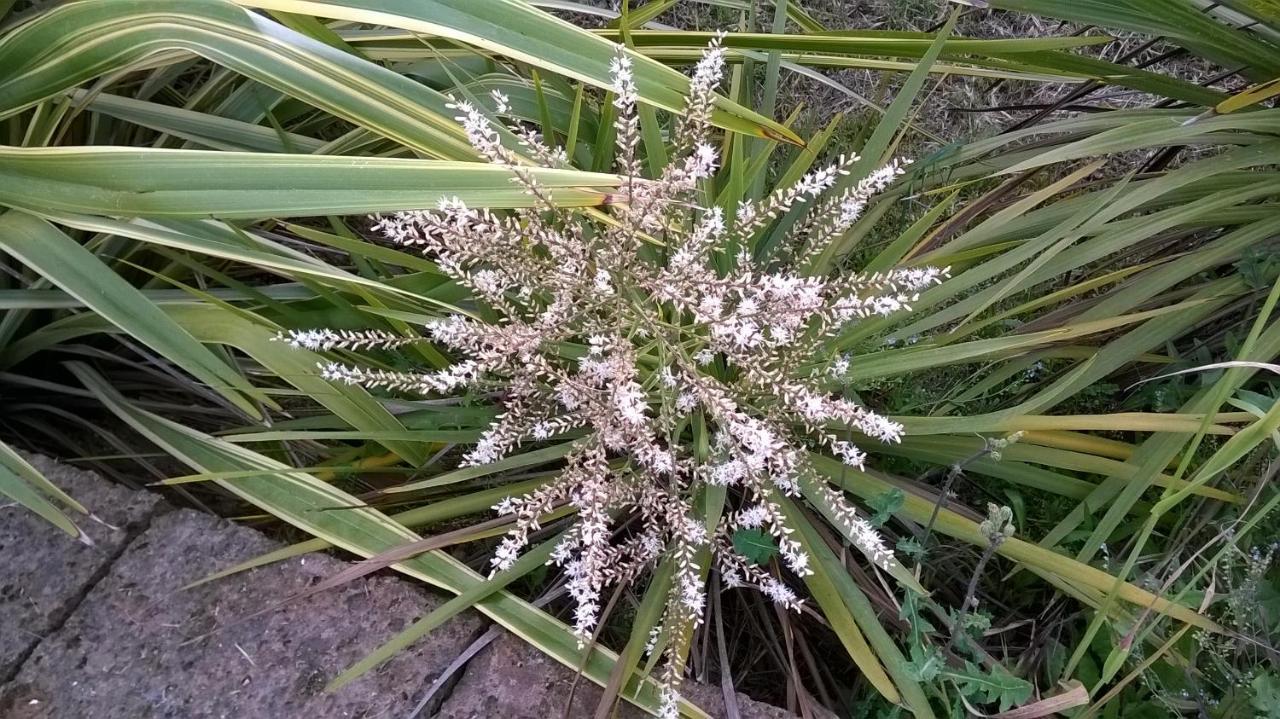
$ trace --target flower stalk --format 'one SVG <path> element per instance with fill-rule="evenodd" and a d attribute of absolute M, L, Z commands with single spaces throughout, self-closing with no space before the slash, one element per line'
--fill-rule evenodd
<path fill-rule="evenodd" d="M 504 410 L 463 458 L 464 466 L 493 463 L 528 443 L 584 431 L 557 478 L 529 494 L 508 498 L 494 508 L 514 522 L 490 558 L 493 572 L 512 566 L 552 507 L 570 503 L 576 516 L 549 560 L 562 569 L 574 607 L 574 628 L 582 642 L 596 631 L 605 589 L 632 580 L 665 558 L 675 571 L 661 626 L 668 637 L 662 715 L 673 716 L 683 661 L 678 649 L 704 617 L 706 572 L 715 567 L 729 586 L 753 586 L 780 606 L 797 610 L 803 602 L 783 578 L 734 550 L 734 532 L 757 529 L 773 538 L 784 569 L 794 578 L 811 574 L 810 561 L 777 503 L 780 496 L 798 497 L 801 480 L 815 480 L 844 532 L 875 565 L 887 569 L 896 560 L 875 529 L 841 493 L 821 481 L 806 455 L 824 449 L 851 467 L 862 468 L 867 455 L 846 437 L 850 430 L 882 443 L 900 441 L 903 426 L 831 391 L 852 360 L 831 352 L 827 342 L 858 319 L 905 311 L 920 291 L 944 278 L 946 269 L 916 268 L 828 277 L 805 274 L 807 263 L 854 224 L 870 200 L 901 174 L 905 163 L 892 162 L 833 198 L 825 195 L 858 159 L 847 155 L 727 217 L 720 208 L 699 206 L 699 185 L 713 177 L 719 161 L 708 123 L 725 57 L 716 38 L 695 67 L 686 111 L 672 123 L 673 159 L 656 178 L 641 177 L 636 95 L 630 60 L 621 52 L 612 64 L 618 171 L 624 178 L 621 201 L 611 206 L 615 223 L 557 208 L 553 194 L 532 177 L 527 161 L 561 167 L 567 159 L 527 128 L 512 127 L 526 153 L 504 147 L 490 119 L 466 101 L 453 105 L 472 145 L 488 161 L 505 167 L 535 202 L 531 209 L 499 214 L 444 197 L 434 211 L 403 212 L 377 219 L 376 231 L 395 243 L 420 249 L 500 319 L 489 322 L 454 315 L 427 324 L 424 337 L 459 358 L 453 366 L 433 372 L 399 372 L 325 363 L 321 373 L 333 382 L 424 394 L 446 394 L 470 389 L 500 392 Z M 306 349 L 394 349 L 416 339 L 387 333 L 303 330 L 282 337 Z M 775 262 L 756 262 L 745 248 L 775 217 L 807 207 Z M 698 488 L 709 484 L 728 488 L 731 506 L 713 532 L 693 510 Z M 695 415 L 705 418 L 711 438 L 706 458 L 697 456 L 690 438 Z"/>

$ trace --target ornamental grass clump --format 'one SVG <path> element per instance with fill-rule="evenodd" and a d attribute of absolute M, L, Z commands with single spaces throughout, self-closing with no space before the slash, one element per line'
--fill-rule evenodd
<path fill-rule="evenodd" d="M 655 179 L 642 178 L 637 155 L 639 135 L 631 61 L 620 53 L 612 64 L 617 168 L 624 180 L 606 215 L 566 211 L 527 169 L 529 158 L 550 168 L 566 165 L 566 157 L 524 126 L 511 126 L 524 151 L 506 147 L 491 120 L 468 101 L 454 103 L 472 145 L 490 162 L 507 167 L 532 199 L 530 208 L 507 213 L 471 208 L 456 198 L 441 198 L 437 211 L 405 212 L 378 219 L 377 231 L 396 243 L 419 248 L 476 298 L 476 315 L 454 314 L 428 324 L 425 337 L 449 350 L 457 361 L 446 369 L 419 374 L 329 363 L 321 371 L 331 381 L 424 394 L 482 391 L 499 395 L 504 409 L 462 460 L 465 466 L 493 463 L 523 444 L 565 436 L 577 438 L 557 479 L 526 495 L 508 497 L 494 508 L 512 523 L 490 559 L 494 573 L 511 567 L 549 512 L 570 504 L 574 516 L 550 560 L 562 569 L 575 607 L 573 624 L 581 642 L 590 641 L 600 621 L 604 594 L 611 586 L 632 581 L 667 557 L 675 574 L 660 628 L 667 660 L 662 680 L 663 715 L 673 716 L 685 647 L 704 612 L 706 573 L 714 566 L 729 585 L 755 586 L 776 603 L 796 610 L 802 602 L 785 578 L 734 549 L 734 533 L 752 529 L 772 536 L 786 570 L 797 578 L 810 574 L 810 561 L 776 499 L 799 495 L 802 482 L 821 493 L 833 519 L 871 563 L 885 570 L 894 566 L 893 553 L 855 507 L 818 477 L 808 455 L 820 450 L 860 468 L 866 456 L 851 439 L 855 434 L 881 442 L 899 442 L 903 426 L 835 392 L 851 360 L 828 349 L 829 340 L 852 322 L 905 310 L 920 290 L 942 279 L 945 269 L 915 268 L 876 273 L 816 277 L 805 269 L 857 220 L 869 199 L 903 173 L 902 163 L 890 163 L 849 188 L 832 192 L 858 158 L 847 155 L 756 202 L 742 203 L 732 215 L 709 203 L 701 185 L 717 171 L 718 151 L 709 141 L 709 121 L 725 56 L 716 39 L 695 67 L 685 113 L 674 121 L 672 160 Z M 309 349 L 390 349 L 418 340 L 386 332 L 310 330 L 292 332 L 286 339 Z M 753 235 L 787 212 L 805 208 L 776 253 L 761 260 L 746 250 Z M 694 506 L 699 493 L 711 486 L 727 488 L 728 510 L 715 527 Z M 507 98 L 493 94 L 501 115 Z"/>

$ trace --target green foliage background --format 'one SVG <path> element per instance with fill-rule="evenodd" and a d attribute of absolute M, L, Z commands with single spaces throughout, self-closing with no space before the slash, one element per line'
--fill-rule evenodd
<path fill-rule="evenodd" d="M 846 716 L 965 716 L 1085 692 L 1070 716 L 1167 716 L 1169 712 L 1274 716 L 1276 625 L 1274 458 L 1280 420 L 1272 362 L 1280 352 L 1277 274 L 1280 34 L 1274 3 L 1155 0 L 990 0 L 993 8 L 1067 20 L 1088 32 L 1002 39 L 962 38 L 951 20 L 930 34 L 825 27 L 799 3 L 719 1 L 734 71 L 713 121 L 723 130 L 723 167 L 708 195 L 725 208 L 798 178 L 828 153 L 862 153 L 853 181 L 921 135 L 914 118 L 944 78 L 1126 89 L 1150 100 L 1127 109 L 1058 113 L 1016 130 L 941 147 L 923 157 L 813 269 L 828 273 L 918 264 L 951 265 L 952 278 L 923 295 L 912 316 L 859 323 L 838 341 L 855 359 L 846 391 L 902 420 L 910 435 L 901 445 L 877 446 L 866 473 L 819 458 L 831 481 L 870 508 L 916 566 L 901 576 L 877 577 L 852 563 L 812 490 L 785 510 L 818 566 L 806 586 L 820 617 L 795 620 L 799 641 L 834 649 L 826 671 L 801 668 L 808 690 Z M 410 332 L 425 319 L 475 306 L 428 261 L 369 240 L 365 214 L 431 206 L 446 192 L 479 207 L 514 208 L 528 201 L 501 170 L 478 163 L 446 104 L 451 93 L 484 104 L 495 87 L 511 96 L 514 115 L 565 148 L 577 170 L 537 171 L 560 203 L 597 213 L 613 188 L 607 66 L 617 42 L 633 48 L 648 166 L 662 166 L 669 113 L 679 110 L 687 83 L 680 71 L 709 36 L 650 24 L 678 3 L 652 0 L 587 31 L 552 14 L 601 12 L 569 1 L 532 5 L 516 0 L 88 0 L 52 5 L 0 0 L 0 389 L 6 397 L 0 490 L 76 537 L 88 511 L 42 478 L 11 446 L 42 443 L 76 455 L 134 455 L 187 501 L 231 514 L 249 507 L 295 529 L 296 544 L 236 570 L 331 547 L 366 557 L 473 521 L 502 496 L 547 482 L 566 446 L 539 446 L 487 468 L 453 469 L 448 447 L 473 440 L 495 412 L 482 397 L 447 405 L 407 402 L 321 381 L 314 356 L 271 341 L 280 328 L 329 326 Z M 343 683 L 472 606 L 622 699 L 652 709 L 654 691 L 641 656 L 671 575 L 661 566 L 634 594 L 634 613 L 583 652 L 554 612 L 529 603 L 553 581 L 542 566 L 555 538 L 548 536 L 510 571 L 487 581 L 463 552 L 431 550 L 394 567 L 455 597 L 340 678 Z M 801 134 L 794 115 L 776 118 L 780 83 L 842 67 L 884 72 L 896 90 L 856 118 Z M 1115 33 L 1136 33 L 1229 72 L 1208 85 L 1098 55 Z M 1011 506 L 1017 534 L 995 543 L 981 530 L 986 502 Z M 783 217 L 755 239 L 759 253 L 778 243 L 795 217 Z M 450 359 L 424 344 L 415 362 L 441 367 Z M 974 568 L 979 609 L 959 606 Z M 761 564 L 774 559 L 764 542 L 741 536 Z M 1168 377 L 1169 372 L 1222 362 L 1250 362 Z M 712 523 L 725 501 L 709 492 L 705 509 Z M 714 616 L 701 631 L 724 631 L 725 616 Z M 467 536 L 482 549 L 494 530 Z M 727 611 L 753 612 L 744 597 Z"/>

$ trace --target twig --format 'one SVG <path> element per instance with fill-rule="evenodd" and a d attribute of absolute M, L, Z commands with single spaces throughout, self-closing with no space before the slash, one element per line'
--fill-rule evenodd
<path fill-rule="evenodd" d="M 978 582 L 987 564 L 995 553 L 1000 543 L 994 542 L 989 544 L 980 557 L 968 584 L 965 596 L 961 604 L 961 612 L 968 612 L 971 604 L 976 602 L 975 596 Z"/>
<path fill-rule="evenodd" d="M 983 437 L 984 445 L 982 449 L 970 456 L 952 465 L 939 491 L 939 495 L 927 524 L 921 537 L 921 543 L 922 551 L 927 551 L 927 545 L 940 512 L 947 502 L 954 481 L 964 473 L 965 468 L 974 462 L 987 456 L 994 450 L 994 446 L 989 438 Z M 923 562 L 917 562 L 915 574 L 918 581 Z"/>
<path fill-rule="evenodd" d="M 723 615 L 721 601 L 721 580 L 718 572 L 714 574 L 711 600 L 716 620 L 716 640 L 717 644 L 721 691 L 723 695 L 725 719 L 740 719 L 740 714 L 732 678 L 732 673 L 724 633 Z"/>
<path fill-rule="evenodd" d="M 448 682 L 453 675 L 459 671 L 477 654 L 500 636 L 504 630 L 498 626 L 491 626 L 488 630 L 458 655 L 434 681 L 412 712 L 405 719 L 415 719 L 428 706 L 432 699 Z M 566 592 L 565 587 L 561 585 L 545 594 L 532 603 L 534 607 L 541 608 Z"/>

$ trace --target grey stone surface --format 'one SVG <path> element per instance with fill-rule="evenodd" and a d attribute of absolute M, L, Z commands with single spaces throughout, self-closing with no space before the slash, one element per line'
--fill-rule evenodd
<path fill-rule="evenodd" d="M 104 522 L 82 521 L 96 546 L 86 547 L 18 507 L 0 508 L 0 719 L 277 719 L 401 718 L 409 715 L 434 679 L 480 635 L 484 625 L 473 612 L 459 616 L 379 668 L 334 694 L 322 691 L 330 679 L 442 601 L 393 576 L 374 576 L 250 617 L 349 565 L 325 554 L 299 557 L 184 591 L 183 585 L 281 546 L 256 531 L 189 510 L 174 511 L 153 493 L 133 491 L 37 455 L 30 460 L 49 478 L 85 504 Z M 592 716 L 601 690 L 586 679 L 578 682 L 568 714 L 564 707 L 575 673 L 505 632 L 477 655 L 436 697 L 443 719 L 536 719 Z M 720 688 L 688 682 L 683 692 L 713 717 L 724 716 Z M 742 719 L 783 719 L 791 713 L 738 695 Z M 624 703 L 617 717 L 639 719 L 644 713 Z"/>
<path fill-rule="evenodd" d="M 63 622 L 94 582 L 99 579 L 132 536 L 142 529 L 158 505 L 158 495 L 139 493 L 39 455 L 31 455 L 26 458 L 49 479 L 101 519 L 101 523 L 78 515 L 73 518 L 95 543 L 91 547 L 73 539 L 24 508 L 15 505 L 0 507 L 0 557 L 4 557 L 0 573 L 0 684 L 7 680 L 41 639 Z"/>
<path fill-rule="evenodd" d="M 474 657 L 437 715 L 438 719 L 548 719 L 592 717 L 602 692 L 598 686 L 586 679 L 579 679 L 568 713 L 565 706 L 574 677 L 572 670 L 547 657 L 514 635 L 504 634 Z M 720 688 L 688 682 L 682 688 L 683 694 L 713 717 L 724 717 L 723 698 Z M 783 709 L 754 701 L 738 693 L 739 712 L 742 719 L 788 719 L 794 716 Z M 621 719 L 640 719 L 648 715 L 625 701 L 616 714 Z"/>
<path fill-rule="evenodd" d="M 226 717 L 271 719 L 406 716 L 434 677 L 470 642 L 481 626 L 474 616 L 459 617 L 366 676 L 335 693 L 323 692 L 324 684 L 440 601 L 393 577 L 375 576 L 302 600 L 247 621 L 235 622 L 339 571 L 346 564 L 329 556 L 312 555 L 265 567 L 185 591 L 176 591 L 184 584 L 280 546 L 255 531 L 185 509 L 158 517 L 120 558 L 58 632 L 41 643 L 0 698 L 0 717 L 7 719 L 138 719 Z M 217 627 L 223 627 L 206 638 L 195 639 Z"/>

